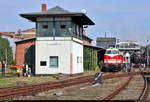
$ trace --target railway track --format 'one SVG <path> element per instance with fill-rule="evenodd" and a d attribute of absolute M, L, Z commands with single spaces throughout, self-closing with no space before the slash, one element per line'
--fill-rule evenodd
<path fill-rule="evenodd" d="M 149 78 L 148 76 L 147 78 L 147 74 L 149 74 L 150 75 L 148 71 L 147 72 L 143 72 L 140 70 L 142 76 L 144 80 L 144 87 L 142 92 L 139 98 L 137 99 L 140 101 L 150 100 L 150 99 L 146 98 L 148 97 L 148 93 L 150 93 L 149 90 L 150 92 L 150 87 L 149 83 L 148 83 L 150 79 Z"/>
<path fill-rule="evenodd" d="M 130 76 L 126 83 L 124 84 L 120 87 L 107 96 L 103 98 L 105 99 L 102 100 L 110 100 L 114 98 L 118 93 L 119 95 L 119 92 L 125 88 L 129 83 L 133 77 L 134 76 Z"/>
<path fill-rule="evenodd" d="M 144 81 L 141 75 L 136 75 L 138 76 L 133 76 L 133 77 L 129 83 L 123 90 L 119 92 L 120 93 L 116 95 L 112 100 L 138 100 L 139 97 L 143 90 L 144 86 Z"/>
<path fill-rule="evenodd" d="M 142 76 L 143 77 L 139 76 L 134 77 L 133 74 L 130 74 L 130 75 L 127 81 L 121 86 L 115 90 L 111 93 L 104 97 L 103 100 L 137 100 L 141 101 L 142 100 L 146 100 L 147 95 L 148 91 L 149 89 L 150 91 L 150 86 L 148 85 L 147 78 L 145 78 L 143 73 L 141 71 L 140 69 L 140 72 Z M 142 82 L 140 81 L 143 80 Z M 99 99 L 98 97 L 97 99 Z"/>
<path fill-rule="evenodd" d="M 10 87 L 0 88 L 0 100 L 3 100 L 12 99 L 13 97 L 25 95 L 32 94 L 40 92 L 49 90 L 57 88 L 61 88 L 68 87 L 74 85 L 85 83 L 93 82 L 94 78 L 94 75 L 89 75 L 91 76 L 86 76 L 70 79 L 62 81 L 56 82 L 50 82 L 32 85 L 20 86 L 16 86 Z M 103 76 L 103 78 L 104 80 L 118 77 L 127 77 L 132 74 L 132 75 L 136 75 L 140 73 L 138 72 L 131 72 L 133 73 L 117 74 L 112 74 Z"/>

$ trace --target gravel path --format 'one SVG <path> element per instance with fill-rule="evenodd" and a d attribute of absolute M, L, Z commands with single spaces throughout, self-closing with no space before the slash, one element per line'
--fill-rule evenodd
<path fill-rule="evenodd" d="M 126 86 L 125 90 L 123 90 L 117 95 L 116 96 L 116 97 L 111 100 L 137 100 L 142 92 L 144 85 L 144 81 L 141 75 L 136 75 L 138 76 L 134 76 L 127 87 Z"/>
<path fill-rule="evenodd" d="M 125 77 L 123 78 L 116 78 L 103 81 L 103 84 L 102 85 L 92 86 L 92 83 L 89 83 L 73 86 L 61 89 L 57 89 L 45 92 L 39 93 L 33 96 L 34 95 L 24 96 L 18 97 L 13 100 L 94 100 L 101 99 L 101 100 L 107 95 L 120 86 L 124 83 L 125 83 L 127 78 Z M 59 95 L 55 95 L 56 92 Z"/>

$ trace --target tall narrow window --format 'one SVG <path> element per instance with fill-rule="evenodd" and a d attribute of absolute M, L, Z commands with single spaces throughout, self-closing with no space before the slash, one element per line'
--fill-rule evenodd
<path fill-rule="evenodd" d="M 80 32 L 79 36 L 80 34 L 80 39 L 82 39 L 83 29 L 81 25 L 80 27 Z"/>
<path fill-rule="evenodd" d="M 76 24 L 74 23 L 72 23 L 72 32 L 74 37 L 77 38 L 76 29 Z"/>
<path fill-rule="evenodd" d="M 50 56 L 50 67 L 58 67 L 58 56 Z"/>
<path fill-rule="evenodd" d="M 77 63 L 79 63 L 79 56 L 77 56 Z"/>
<path fill-rule="evenodd" d="M 79 25 L 76 25 L 76 30 L 77 38 L 79 38 Z"/>
<path fill-rule="evenodd" d="M 82 57 L 80 57 L 80 63 L 82 63 Z"/>

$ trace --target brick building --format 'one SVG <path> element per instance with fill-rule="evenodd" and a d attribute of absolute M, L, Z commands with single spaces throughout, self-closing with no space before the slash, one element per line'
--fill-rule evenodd
<path fill-rule="evenodd" d="M 21 39 L 25 39 L 34 38 L 35 36 L 36 29 L 34 28 L 30 28 L 32 29 L 26 29 L 28 30 L 21 31 L 21 29 L 18 30 L 16 36 L 15 34 L 16 38 Z"/>
<path fill-rule="evenodd" d="M 16 65 L 23 65 L 25 60 L 25 53 L 26 49 L 30 47 L 30 46 L 35 44 L 35 38 L 28 38 L 30 39 L 19 40 L 21 41 L 16 41 Z"/>

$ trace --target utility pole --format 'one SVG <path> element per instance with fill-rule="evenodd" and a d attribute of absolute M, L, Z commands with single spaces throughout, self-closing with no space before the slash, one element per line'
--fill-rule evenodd
<path fill-rule="evenodd" d="M 106 31 L 105 33 L 105 39 L 106 37 Z"/>
<path fill-rule="evenodd" d="M 149 65 L 149 50 L 148 49 L 149 49 L 147 45 L 147 66 Z"/>
<path fill-rule="evenodd" d="M 7 49 L 6 47 L 5 53 L 5 57 L 6 61 L 5 60 L 7 66 Z"/>
<path fill-rule="evenodd" d="M 15 60 L 15 53 L 17 52 L 14 51 L 15 49 L 15 35 L 14 33 L 13 37 L 13 60 Z"/>
<path fill-rule="evenodd" d="M 149 64 L 149 55 L 148 44 L 147 45 L 147 68 Z M 148 40 L 147 41 L 148 43 Z"/>

